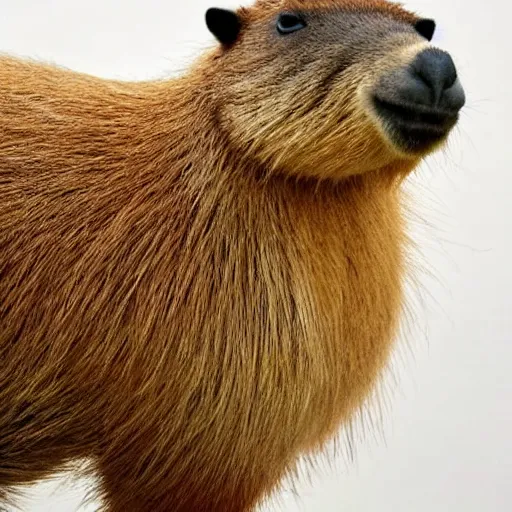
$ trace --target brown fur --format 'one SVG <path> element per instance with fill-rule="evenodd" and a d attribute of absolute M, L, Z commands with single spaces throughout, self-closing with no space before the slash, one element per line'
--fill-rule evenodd
<path fill-rule="evenodd" d="M 399 183 L 418 163 L 421 155 L 403 155 L 391 145 L 360 96 L 385 70 L 403 64 L 426 44 L 404 25 L 416 17 L 383 1 L 289 1 L 283 6 L 307 8 L 327 18 L 344 8 L 359 20 L 363 40 L 352 29 L 341 56 L 334 36 L 287 53 L 265 33 L 270 15 L 283 8 L 282 2 L 261 0 L 254 7 L 239 10 L 245 26 L 234 48 L 217 48 L 200 59 L 184 77 L 163 82 L 129 83 L 107 81 L 39 64 L 2 57 L 0 67 L 0 500 L 17 484 L 34 482 L 80 457 L 95 459 L 108 512 L 135 511 L 187 511 L 238 512 L 252 509 L 294 467 L 300 455 L 319 449 L 366 399 L 388 359 L 402 304 L 405 241 Z M 396 35 L 371 39 L 379 27 Z"/>

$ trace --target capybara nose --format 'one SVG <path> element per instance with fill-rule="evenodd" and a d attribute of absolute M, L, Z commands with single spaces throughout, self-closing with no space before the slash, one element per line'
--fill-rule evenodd
<path fill-rule="evenodd" d="M 447 52 L 434 48 L 430 48 L 420 52 L 410 66 L 410 84 L 404 88 L 402 92 L 404 101 L 434 107 L 438 107 L 452 112 L 459 111 L 465 103 L 465 95 L 463 89 L 458 80 L 456 67 L 451 57 Z"/>
<path fill-rule="evenodd" d="M 430 150 L 445 139 L 458 120 L 459 112 L 465 103 L 465 94 L 458 78 L 455 66 L 449 54 L 438 49 L 430 48 L 420 52 L 413 61 L 382 76 L 373 91 L 373 102 L 375 109 L 391 139 L 406 152 L 421 153 Z"/>

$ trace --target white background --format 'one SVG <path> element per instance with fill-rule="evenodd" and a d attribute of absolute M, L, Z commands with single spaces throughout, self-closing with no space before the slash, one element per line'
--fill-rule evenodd
<path fill-rule="evenodd" d="M 397 391 L 386 409 L 384 422 L 377 435 L 357 444 L 356 460 L 348 465 L 341 456 L 332 467 L 314 472 L 312 482 L 300 481 L 293 496 L 290 485 L 266 511 L 383 512 L 512 511 L 512 317 L 511 312 L 512 266 L 512 154 L 510 64 L 511 47 L 509 3 L 502 0 L 428 0 L 406 2 L 407 6 L 438 20 L 439 30 L 435 42 L 453 53 L 469 100 L 448 150 L 428 160 L 411 183 L 419 200 L 418 207 L 424 221 L 414 224 L 433 278 L 423 278 L 423 293 L 415 292 L 416 316 L 407 337 L 413 355 L 395 360 L 394 375 L 400 375 Z M 203 23 L 205 9 L 213 5 L 208 1 L 180 2 L 169 0 L 2 0 L 0 23 L 0 50 L 51 61 L 81 71 L 107 77 L 138 79 L 165 76 L 183 68 L 189 58 L 212 41 Z M 22 511 L 75 511 L 80 500 L 80 492 L 52 485 L 36 487 L 20 505 Z M 217 6 L 234 6 L 233 1 L 219 0 Z"/>

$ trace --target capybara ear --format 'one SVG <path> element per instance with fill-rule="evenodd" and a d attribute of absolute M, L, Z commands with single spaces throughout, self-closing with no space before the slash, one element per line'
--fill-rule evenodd
<path fill-rule="evenodd" d="M 209 30 L 217 39 L 221 43 L 225 45 L 233 44 L 237 40 L 241 27 L 241 22 L 239 17 L 236 12 L 218 8 L 210 8 L 206 13 L 206 23 Z"/>
<path fill-rule="evenodd" d="M 434 35 L 436 27 L 436 22 L 431 19 L 421 19 L 415 23 L 415 27 L 416 31 L 422 36 L 426 38 L 429 41 L 431 41 Z"/>

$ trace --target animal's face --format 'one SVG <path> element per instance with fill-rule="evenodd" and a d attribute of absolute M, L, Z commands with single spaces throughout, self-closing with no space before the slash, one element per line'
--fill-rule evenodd
<path fill-rule="evenodd" d="M 445 52 L 431 47 L 429 42 L 435 28 L 434 21 L 422 19 L 384 0 L 260 0 L 254 7 L 241 9 L 235 13 L 214 9 L 207 13 L 207 24 L 223 45 L 215 57 L 219 118 L 237 148 L 266 163 L 271 168 L 295 175 L 339 178 L 380 168 L 402 161 L 414 164 L 417 160 L 443 143 L 457 119 L 465 98 L 452 61 Z"/>

